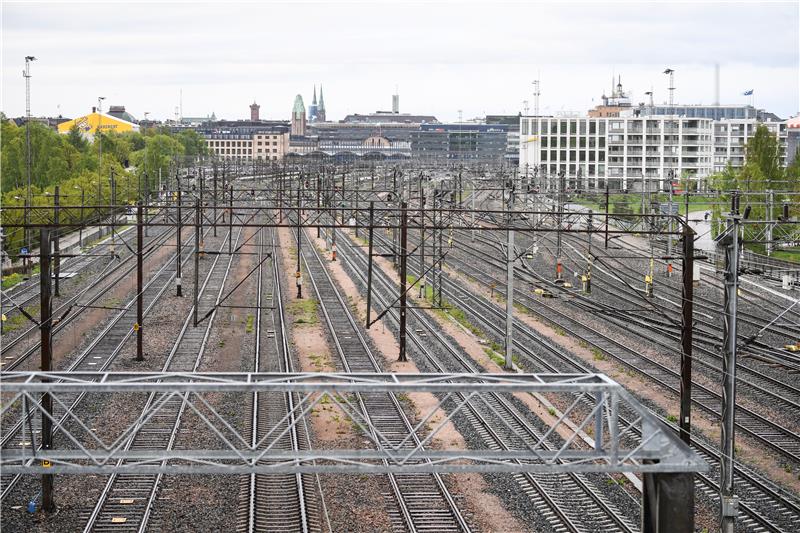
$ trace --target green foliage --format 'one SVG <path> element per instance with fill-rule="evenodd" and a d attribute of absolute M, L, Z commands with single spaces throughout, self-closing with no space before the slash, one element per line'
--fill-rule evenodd
<path fill-rule="evenodd" d="M 13 273 L 2 277 L 2 289 L 7 290 L 19 283 L 24 279 L 22 275 L 18 273 Z"/>
<path fill-rule="evenodd" d="M 754 135 L 747 143 L 745 153 L 746 157 L 744 166 L 737 170 L 728 165 L 725 170 L 709 177 L 709 186 L 719 192 L 718 201 L 711 210 L 714 222 L 722 222 L 729 209 L 731 191 L 738 190 L 748 193 L 742 197 L 740 208 L 742 212 L 749 205 L 751 209 L 749 219 L 753 221 L 762 220 L 775 220 L 780 214 L 782 201 L 791 199 L 790 195 L 773 194 L 773 212 L 768 212 L 769 191 L 778 191 L 793 192 L 800 191 L 800 161 L 785 169 L 780 164 L 780 145 L 776 136 L 770 133 L 766 126 L 759 124 Z M 764 225 L 758 224 L 748 224 L 744 229 L 744 240 L 763 240 Z M 790 216 L 797 216 L 800 210 L 797 205 L 790 204 Z M 780 234 L 780 224 L 775 232 Z M 713 224 L 715 229 L 722 224 Z"/>
<path fill-rule="evenodd" d="M 176 157 L 184 156 L 185 150 L 183 144 L 175 137 L 159 133 L 144 137 L 144 148 L 131 154 L 131 164 L 137 167 L 137 173 L 141 176 L 145 174 L 151 177 L 157 177 L 160 171 L 164 176 L 169 175 L 172 164 Z"/>
<path fill-rule="evenodd" d="M 142 178 L 147 175 L 155 180 L 159 174 L 170 175 L 184 155 L 195 156 L 205 155 L 207 151 L 203 138 L 193 130 L 172 134 L 168 128 L 150 128 L 145 132 L 109 132 L 98 134 L 90 142 L 75 126 L 64 136 L 40 123 L 30 122 L 31 184 L 31 206 L 36 207 L 52 207 L 55 185 L 60 186 L 63 220 L 82 220 L 91 223 L 109 215 L 108 210 L 80 209 L 82 191 L 85 205 L 95 206 L 112 204 L 110 179 L 116 183 L 116 202 L 134 204 L 137 200 Z M 2 178 L 2 205 L 7 208 L 24 207 L 27 194 L 27 168 L 26 129 L 8 120 L 0 112 L 0 174 Z M 6 250 L 13 256 L 22 246 L 25 234 L 21 228 L 12 228 L 7 231 Z M 5 209 L 0 216 L 6 225 L 22 223 L 23 218 L 22 210 Z M 34 231 L 34 248 L 39 235 Z"/>
<path fill-rule="evenodd" d="M 207 146 L 203 137 L 193 130 L 187 130 L 179 133 L 176 137 L 183 147 L 184 155 L 193 157 L 207 155 Z"/>
<path fill-rule="evenodd" d="M 309 299 L 292 300 L 287 307 L 290 314 L 293 318 L 296 326 L 303 324 L 312 325 L 318 323 L 317 305 L 317 301 L 309 298 Z"/>

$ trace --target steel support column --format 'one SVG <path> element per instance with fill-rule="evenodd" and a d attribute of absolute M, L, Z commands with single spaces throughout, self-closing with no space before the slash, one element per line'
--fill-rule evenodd
<path fill-rule="evenodd" d="M 136 255 L 137 267 L 137 318 L 135 326 L 136 336 L 136 361 L 144 361 L 143 352 L 143 288 L 144 284 L 143 279 L 143 207 L 140 201 L 137 207 L 137 251 Z"/>
<path fill-rule="evenodd" d="M 737 331 L 737 305 L 739 238 L 739 219 L 738 206 L 733 210 L 724 246 L 725 258 L 724 290 L 723 337 L 722 371 L 723 379 L 721 439 L 721 478 L 720 483 L 721 497 L 720 501 L 721 529 L 723 533 L 734 533 L 738 503 L 734 491 L 735 418 Z M 738 197 L 733 201 L 738 205 Z"/>
<path fill-rule="evenodd" d="M 182 238 L 182 195 L 180 187 L 180 183 L 178 183 L 177 198 L 177 217 L 176 222 L 177 226 L 176 237 L 176 296 L 182 297 Z"/>
<path fill-rule="evenodd" d="M 53 252 L 54 296 L 56 297 L 60 296 L 60 235 L 59 231 L 60 213 L 60 190 L 59 186 L 55 186 L 54 191 L 54 225 L 55 229 L 52 236 L 53 240 Z"/>
<path fill-rule="evenodd" d="M 193 326 L 197 328 L 198 322 L 198 312 L 199 290 L 199 268 L 200 246 L 200 211 L 199 202 L 195 200 L 195 240 L 194 263 L 193 301 Z"/>
<path fill-rule="evenodd" d="M 642 533 L 694 533 L 694 486 L 693 473 L 648 473 L 643 474 L 641 526 Z"/>
<path fill-rule="evenodd" d="M 514 230 L 508 230 L 507 235 L 506 268 L 507 266 L 506 299 L 506 313 L 505 336 L 505 361 L 504 368 L 507 370 L 513 370 L 512 350 L 513 346 L 513 305 L 514 283 Z"/>
<path fill-rule="evenodd" d="M 679 423 L 681 440 L 687 444 L 691 443 L 691 404 L 693 321 L 693 308 L 694 232 L 687 224 L 683 232 L 682 287 L 682 301 L 681 344 L 682 348 L 680 370 L 681 376 L 680 399 L 680 418 Z"/>
<path fill-rule="evenodd" d="M 407 300 L 406 296 L 407 290 L 407 205 L 404 201 L 400 203 L 401 213 L 400 242 L 400 276 L 399 341 L 399 361 L 403 362 L 407 361 L 406 350 L 406 326 Z"/>
<path fill-rule="evenodd" d="M 373 266 L 373 246 L 374 224 L 374 203 L 372 200 L 369 205 L 369 217 L 368 240 L 368 261 L 367 284 L 366 316 L 365 327 L 369 329 L 371 321 L 371 296 L 372 288 Z"/>
<path fill-rule="evenodd" d="M 40 229 L 40 317 L 41 349 L 41 371 L 46 372 L 52 371 L 52 311 L 51 272 L 51 229 Z M 53 433 L 51 416 L 53 412 L 53 405 L 52 396 L 47 392 L 42 395 L 41 437 L 43 450 L 51 450 L 53 443 Z M 44 474 L 41 479 L 42 499 L 42 509 L 46 512 L 55 512 L 55 505 L 53 495 L 54 476 L 50 474 Z"/>

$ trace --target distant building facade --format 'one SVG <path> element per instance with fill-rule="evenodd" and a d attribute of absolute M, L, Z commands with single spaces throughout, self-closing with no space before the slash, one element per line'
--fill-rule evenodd
<path fill-rule="evenodd" d="M 92 113 L 74 119 L 59 123 L 57 127 L 58 132 L 64 134 L 68 133 L 73 126 L 77 127 L 81 133 L 88 137 L 93 137 L 97 131 L 108 132 L 115 132 L 119 133 L 133 131 L 139 131 L 139 126 L 132 122 L 106 114 L 97 112 L 96 108 L 92 108 Z"/>
<path fill-rule="evenodd" d="M 211 154 L 223 159 L 235 159 L 273 161 L 281 161 L 287 153 L 289 148 L 289 132 L 287 128 L 275 128 L 271 129 L 263 129 L 250 134 L 236 133 L 208 133 L 204 134 L 208 149 Z"/>
<path fill-rule="evenodd" d="M 412 157 L 425 160 L 467 160 L 483 162 L 498 162 L 504 160 L 507 144 L 508 126 L 504 124 L 488 124 L 456 123 L 454 124 L 421 124 L 419 129 L 411 132 L 411 147 Z"/>
<path fill-rule="evenodd" d="M 688 119 L 677 117 L 536 117 L 522 116 L 520 126 L 520 171 L 527 173 L 537 172 L 552 175 L 562 173 L 571 178 L 577 178 L 581 187 L 609 187 L 613 189 L 628 189 L 647 181 L 663 187 L 663 181 L 684 176 L 703 178 L 711 174 L 713 168 L 712 159 L 713 150 L 712 123 L 711 119 Z"/>
<path fill-rule="evenodd" d="M 291 118 L 291 135 L 296 136 L 306 136 L 306 127 L 307 123 L 306 116 L 306 111 L 302 97 L 299 93 L 295 98 Z"/>
<path fill-rule="evenodd" d="M 800 116 L 796 116 L 786 121 L 787 138 L 786 161 L 786 166 L 793 164 L 798 156 L 798 151 L 800 148 Z"/>
<path fill-rule="evenodd" d="M 520 119 L 521 113 L 514 115 L 486 115 L 485 120 L 485 124 L 503 124 L 508 127 L 507 136 L 506 151 L 504 157 L 505 162 L 515 165 L 519 163 L 519 135 Z"/>
<path fill-rule="evenodd" d="M 259 120 L 260 109 L 260 105 L 259 105 L 254 101 L 250 106 L 250 120 L 254 122 L 258 122 L 260 119 Z"/>

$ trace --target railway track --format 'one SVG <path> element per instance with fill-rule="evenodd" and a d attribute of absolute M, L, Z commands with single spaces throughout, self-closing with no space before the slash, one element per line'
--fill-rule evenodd
<path fill-rule="evenodd" d="M 583 474 L 554 474 L 548 475 L 523 473 L 513 476 L 537 513 L 556 531 L 636 531 L 637 527 L 632 518 L 626 516 L 601 494 Z M 498 395 L 493 395 L 486 399 L 491 408 L 478 410 L 473 407 L 469 409 L 467 417 L 470 425 L 489 449 L 521 449 L 541 440 L 544 434 L 544 429 L 537 429 L 535 421 L 521 414 L 508 398 Z M 478 373 L 485 371 L 466 357 L 445 338 L 434 323 L 416 309 L 409 309 L 409 315 L 417 324 L 408 328 L 408 338 L 421 356 L 435 372 Z M 362 251 L 354 247 L 350 239 L 343 239 L 344 243 L 339 249 L 342 260 L 351 265 L 350 272 L 365 285 L 366 262 Z M 392 295 L 397 289 L 381 270 L 376 268 L 373 272 L 374 287 L 383 287 L 375 291 L 373 298 L 385 306 L 391 300 L 380 293 L 388 289 Z M 494 429 L 505 425 L 495 423 L 496 417 L 501 415 L 505 423 L 514 427 L 515 432 Z M 433 344 L 442 347 L 446 357 L 436 356 L 431 348 Z M 397 322 L 396 311 L 388 314 Z M 525 435 L 525 439 L 521 442 L 519 435 Z"/>
<path fill-rule="evenodd" d="M 147 529 L 163 474 L 152 474 L 123 473 L 110 475 L 96 504 L 87 519 L 84 531 L 142 532 Z M 174 448 L 185 407 L 186 394 L 165 399 L 163 394 L 151 393 L 145 402 L 145 410 L 157 404 L 161 406 L 160 410 L 145 422 L 125 444 L 124 450 L 170 450 Z M 200 364 L 206 349 L 209 336 L 217 314 L 215 309 L 203 325 L 192 327 L 194 307 L 184 319 L 182 328 L 162 368 L 161 372 L 195 372 Z M 234 256 L 230 255 L 227 261 L 221 260 L 225 241 L 223 241 L 199 290 L 198 307 L 206 310 L 215 306 L 221 297 Z M 242 231 L 239 227 L 235 242 L 239 241 Z"/>
<path fill-rule="evenodd" d="M 54 338 L 62 330 L 82 316 L 85 311 L 102 299 L 106 292 L 120 282 L 124 280 L 135 270 L 136 266 L 132 255 L 126 255 L 121 261 L 117 262 L 112 258 L 105 266 L 102 271 L 96 274 L 96 278 L 83 289 L 63 302 L 53 310 L 52 316 L 61 318 L 53 328 L 52 334 Z M 3 345 L 0 354 L 2 358 L 2 370 L 7 371 L 15 369 L 39 350 L 40 346 L 38 325 L 34 325 L 9 339 L 7 334 L 3 336 Z M 155 252 L 157 248 L 166 242 L 171 233 L 167 228 L 163 228 L 158 234 L 148 239 L 144 248 L 146 256 Z M 30 340 L 31 336 L 33 341 L 27 346 L 22 346 L 23 341 Z M 39 316 L 37 311 L 33 316 Z"/>
<path fill-rule="evenodd" d="M 103 371 L 110 367 L 134 333 L 132 325 L 136 320 L 135 295 L 118 314 L 113 317 L 65 370 L 72 371 Z M 144 314 L 145 318 L 171 286 L 175 275 L 172 261 L 166 261 L 143 288 Z M 18 420 L 5 425 L 0 444 L 2 448 L 30 446 L 29 437 L 24 437 L 22 430 L 23 424 L 34 424 L 37 428 L 41 427 L 40 413 L 31 408 L 25 416 L 20 410 Z M 79 406 L 84 398 L 85 394 L 77 394 L 66 398 L 65 402 L 70 406 L 66 411 L 57 406 L 54 411 L 54 417 L 58 417 L 59 423 L 64 423 L 71 412 Z M 5 499 L 22 476 L 19 475 L 1 475 L 0 480 L 0 499 Z M 187 243 L 183 247 L 180 258 L 184 263 L 188 261 L 193 250 L 193 246 Z"/>
<path fill-rule="evenodd" d="M 680 374 L 637 349 L 568 315 L 544 298 L 535 299 L 520 290 L 514 298 L 532 314 L 560 328 L 570 335 L 589 344 L 628 368 L 678 395 Z M 740 430 L 790 460 L 800 463 L 800 435 L 795 433 L 757 413 L 742 406 L 737 406 L 736 425 Z M 452 254 L 448 258 L 448 263 L 487 287 L 493 286 L 500 294 L 504 294 L 504 281 L 494 273 L 470 264 Z M 716 417 L 720 417 L 721 395 L 693 380 L 693 404 L 702 410 Z M 485 263 L 499 269 L 499 262 L 488 253 L 460 242 L 456 247 L 467 253 L 479 253 Z M 520 271 L 522 279 L 533 274 L 528 271 Z M 541 277 L 533 277 L 534 282 L 541 282 Z"/>
<path fill-rule="evenodd" d="M 735 471 L 735 482 L 736 492 L 742 499 L 738 520 L 750 531 L 794 531 L 800 529 L 800 504 L 794 496 L 764 480 L 739 464 Z M 514 328 L 514 353 L 521 358 L 520 364 L 528 371 L 562 373 L 584 373 L 596 371 L 556 346 L 550 341 L 522 323 L 517 321 Z M 462 284 L 455 283 L 446 272 L 443 276 L 444 283 L 443 294 L 448 301 L 462 310 L 478 325 L 498 341 L 504 337 L 505 311 L 484 297 L 465 290 Z M 696 474 L 696 487 L 713 501 L 719 502 L 719 489 L 715 479 L 719 479 L 719 453 L 701 438 L 695 437 L 691 447 L 711 465 L 711 472 Z M 620 423 L 627 427 L 632 415 L 622 412 Z M 653 413 L 674 429 L 675 425 L 657 413 Z"/>
<path fill-rule="evenodd" d="M 760 308 L 768 306 L 773 302 L 763 294 L 756 295 L 745 289 L 742 293 L 741 310 L 737 313 L 741 338 L 747 338 L 754 333 L 768 334 L 777 346 L 794 342 L 800 334 L 800 325 L 785 321 L 770 324 L 773 317 L 784 310 L 778 307 L 772 315 L 766 315 L 766 310 Z M 635 294 L 632 287 L 641 283 L 643 268 L 636 270 L 629 263 L 630 255 L 624 261 L 612 255 L 602 257 L 603 264 L 593 264 L 593 272 L 598 278 L 602 277 L 603 283 L 598 288 L 622 302 L 630 302 L 631 296 L 642 298 L 642 293 Z M 711 349 L 717 348 L 722 340 L 722 322 L 712 318 L 722 313 L 722 288 L 719 282 L 715 279 L 709 283 L 720 290 L 718 299 L 709 298 L 699 291 L 694 294 L 696 343 Z M 652 307 L 666 314 L 671 312 L 677 315 L 680 311 L 681 287 L 667 279 L 662 278 L 653 298 L 648 299 Z M 564 238 L 565 259 L 573 263 L 578 271 L 585 267 L 587 261 L 584 253 L 579 250 L 585 243 L 574 244 L 572 238 Z M 775 350 L 771 345 L 755 338 L 743 352 L 762 352 Z M 645 251 L 625 244 L 624 252 L 638 255 L 644 264 L 651 259 Z M 661 329 L 657 319 L 649 319 L 649 327 L 663 330 L 663 334 L 675 333 L 675 328 L 666 328 L 667 324 L 661 324 Z M 786 317 L 800 317 L 790 309 Z M 746 304 L 748 295 L 758 297 Z M 648 317 L 631 317 L 641 322 Z M 675 280 L 681 279 L 676 275 Z"/>
<path fill-rule="evenodd" d="M 24 308 L 39 298 L 39 275 L 34 275 L 29 279 L 18 284 L 2 294 L 2 308 L 8 319 L 19 313 L 19 308 Z M 99 262 L 103 256 L 84 254 L 80 256 L 62 259 L 60 266 L 62 276 L 69 273 L 78 274 Z M 105 246 L 107 241 L 111 239 L 110 234 L 94 246 L 101 247 Z M 123 237 L 133 229 L 127 227 L 116 235 Z"/>
<path fill-rule="evenodd" d="M 395 507 L 389 514 L 394 531 L 471 531 L 470 527 L 441 476 L 437 474 L 389 474 L 388 478 Z M 303 248 L 303 262 L 341 363 L 342 370 L 346 372 L 381 372 L 382 368 L 368 344 L 349 308 L 343 299 L 326 269 L 315 247 L 306 244 Z M 412 448 L 420 444 L 419 438 L 413 430 L 413 426 L 394 394 L 375 393 L 357 395 L 357 401 L 361 411 L 377 430 L 395 446 L 404 441 L 404 447 Z"/>
<path fill-rule="evenodd" d="M 632 313 L 613 314 L 614 305 L 599 303 L 582 295 L 573 295 L 570 301 L 588 312 L 601 314 L 604 320 L 633 332 L 674 355 L 679 356 L 681 352 L 675 348 L 680 344 L 679 326 L 666 323 L 663 318 L 680 306 L 680 294 L 676 294 L 677 302 L 659 295 L 648 302 L 663 315 L 659 317 L 636 316 Z M 771 376 L 758 369 L 744 364 L 740 361 L 738 365 L 737 383 L 758 402 L 767 398 L 784 407 L 795 411 L 800 410 L 800 390 L 785 373 L 781 380 Z M 705 319 L 706 312 L 721 313 L 721 308 L 712 306 L 710 300 L 706 299 L 705 307 L 695 311 L 694 361 L 709 373 L 713 382 L 721 382 L 722 359 L 719 353 L 722 333 Z M 599 291 L 611 295 L 623 307 L 633 298 L 642 298 L 642 296 L 633 294 L 631 289 L 615 276 L 626 275 L 633 282 L 631 275 L 621 263 L 613 274 L 604 268 L 597 266 L 593 269 L 593 275 L 604 274 L 601 284 L 595 284 Z M 751 345 L 746 351 L 751 352 L 755 349 Z M 679 317 L 673 314 L 673 320 L 679 321 Z M 695 303 L 701 298 L 695 296 Z"/>
<path fill-rule="evenodd" d="M 323 530 L 324 501 L 317 476 L 297 474 L 250 474 L 242 479 L 237 512 L 237 533 L 267 532 L 315 532 Z M 257 273 L 257 309 L 255 315 L 255 342 L 253 370 L 257 372 L 294 372 L 284 318 L 280 264 L 274 230 L 260 229 L 259 234 L 259 267 Z M 296 399 L 293 394 L 275 393 L 256 393 L 251 409 L 250 432 L 250 445 L 254 446 L 272 429 L 286 433 L 273 448 L 280 450 L 310 449 L 309 435 L 304 423 L 297 427 L 294 418 L 284 420 L 285 415 L 294 409 Z M 261 263 L 266 247 L 272 256 L 270 268 Z M 272 308 L 272 312 L 264 316 L 263 310 Z M 263 236 L 269 230 L 269 237 Z M 286 431 L 290 424 L 292 430 Z"/>

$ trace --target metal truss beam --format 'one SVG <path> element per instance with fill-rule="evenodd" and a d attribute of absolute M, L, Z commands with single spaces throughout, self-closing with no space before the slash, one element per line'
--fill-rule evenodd
<path fill-rule="evenodd" d="M 7 473 L 245 473 L 575 472 L 615 472 L 674 473 L 706 470 L 706 464 L 613 380 L 601 374 L 479 374 L 257 373 L 132 373 L 8 372 L 0 374 L 0 383 L 7 400 L 0 414 L 7 421 L 31 409 L 34 417 L 50 419 L 59 437 L 50 450 L 39 449 L 32 438 L 19 448 L 0 450 L 0 467 Z M 431 444 L 448 422 L 472 409 L 494 412 L 492 397 L 543 393 L 568 395 L 572 404 L 536 443 L 495 412 L 494 429 L 512 435 L 518 446 L 502 452 L 485 448 L 453 449 Z M 416 444 L 410 435 L 398 442 L 393 436 L 382 434 L 358 409 L 354 394 L 400 393 L 433 393 L 439 402 L 418 416 L 414 430 L 420 441 Z M 323 407 L 335 409 L 370 442 L 365 449 L 320 448 L 307 451 L 285 451 L 278 448 L 282 437 L 293 425 L 310 418 Z M 244 406 L 253 394 L 293 394 L 295 408 L 253 445 L 243 428 L 214 408 L 210 398 L 221 393 L 240 394 Z M 128 449 L 127 443 L 150 428 L 163 413 L 174 407 L 177 400 L 197 419 L 193 432 L 208 436 L 213 447 L 194 450 Z M 72 411 L 64 416 L 49 415 L 39 402 L 45 392 L 52 400 L 55 410 L 64 409 L 73 395 L 126 393 L 130 397 L 155 395 L 155 400 L 138 416 L 123 417 L 110 429 L 93 419 Z M 594 432 L 595 446 L 588 449 L 578 437 L 580 431 Z M 621 407 L 635 414 L 635 421 L 623 427 L 618 416 Z M 544 439 L 561 439 L 559 449 L 549 449 Z M 581 400 L 591 397 L 594 407 L 587 413 Z M 646 437 L 635 437 L 634 427 Z M 523 413 L 533 421 L 536 415 Z"/>

